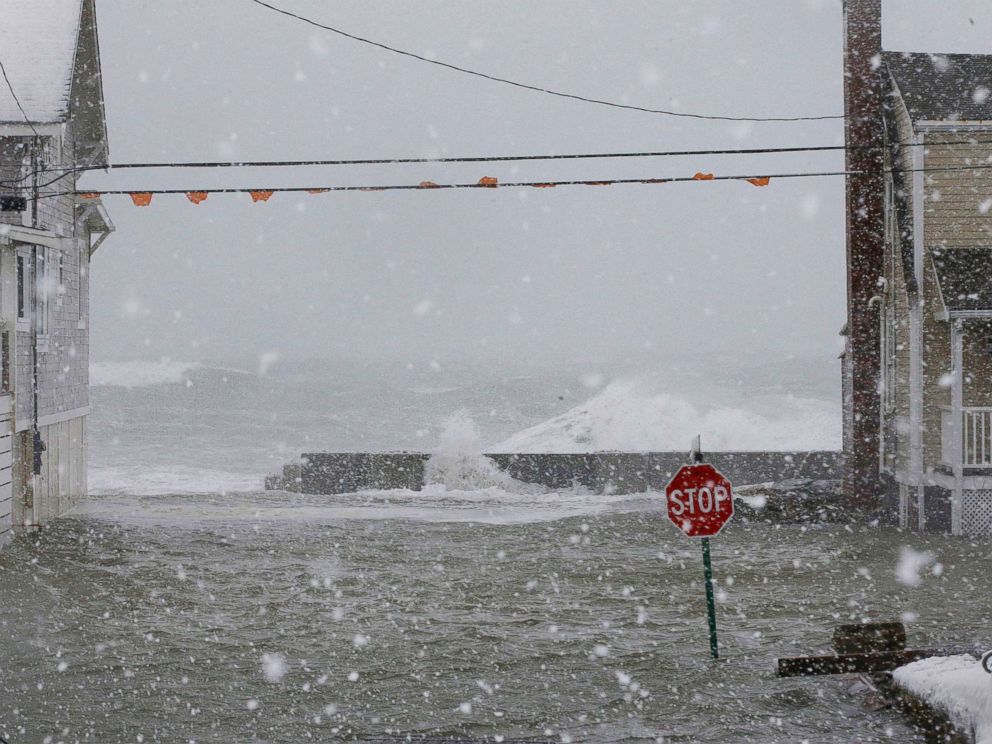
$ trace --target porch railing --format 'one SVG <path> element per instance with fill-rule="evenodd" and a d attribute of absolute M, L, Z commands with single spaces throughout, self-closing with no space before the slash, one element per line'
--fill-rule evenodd
<path fill-rule="evenodd" d="M 992 467 L 992 407 L 967 407 L 962 409 L 962 467 L 967 468 L 983 468 Z M 941 412 L 941 427 L 942 461 L 948 465 L 953 465 L 955 455 L 953 417 L 950 408 L 943 408 Z"/>

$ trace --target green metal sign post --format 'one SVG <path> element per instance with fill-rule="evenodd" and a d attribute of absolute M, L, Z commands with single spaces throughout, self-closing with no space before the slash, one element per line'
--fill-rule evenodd
<path fill-rule="evenodd" d="M 698 436 L 694 441 L 689 464 L 682 467 L 669 482 L 665 490 L 669 520 L 688 537 L 701 538 L 704 572 L 710 647 L 711 656 L 716 660 L 719 656 L 710 543 L 709 538 L 718 534 L 734 514 L 732 487 L 731 482 L 711 465 L 704 463 Z"/>
<path fill-rule="evenodd" d="M 711 654 L 714 659 L 719 658 L 716 617 L 710 549 L 710 542 L 708 537 L 701 538 L 705 583 L 705 592 L 707 605 L 710 647 Z"/>

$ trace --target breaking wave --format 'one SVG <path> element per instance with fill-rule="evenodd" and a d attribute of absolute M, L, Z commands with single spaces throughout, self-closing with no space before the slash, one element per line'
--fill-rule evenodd
<path fill-rule="evenodd" d="M 217 470 L 185 466 L 155 466 L 130 465 L 126 466 L 91 466 L 88 471 L 88 490 L 93 495 L 132 495 L 137 496 L 197 494 L 222 494 L 258 491 L 263 488 L 263 478 L 255 475 L 233 473 Z"/>
<path fill-rule="evenodd" d="M 115 386 L 129 388 L 147 387 L 157 385 L 182 383 L 186 381 L 190 372 L 199 368 L 201 364 L 194 362 L 185 362 L 163 359 L 158 361 L 92 362 L 89 369 L 91 386 Z"/>
<path fill-rule="evenodd" d="M 480 434 L 477 426 L 465 411 L 459 411 L 448 418 L 445 422 L 435 451 L 425 465 L 424 486 L 426 492 L 437 492 L 454 491 L 469 492 L 496 489 L 512 494 L 535 494 L 545 490 L 540 486 L 516 480 L 500 469 L 493 460 L 483 455 L 480 444 Z"/>
<path fill-rule="evenodd" d="M 570 453 L 613 450 L 632 451 L 685 451 L 694 435 L 701 434 L 704 450 L 757 450 L 780 451 L 839 449 L 841 442 L 841 418 L 839 406 L 827 400 L 776 395 L 747 401 L 747 407 L 731 405 L 699 406 L 682 397 L 665 392 L 652 392 L 645 383 L 628 380 L 611 383 L 597 395 L 586 402 L 558 416 L 519 432 L 493 447 L 494 452 L 547 452 Z"/>

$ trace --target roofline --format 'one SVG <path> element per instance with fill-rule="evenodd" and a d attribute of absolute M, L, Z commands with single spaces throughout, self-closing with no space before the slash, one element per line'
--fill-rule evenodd
<path fill-rule="evenodd" d="M 64 131 L 64 122 L 33 122 L 29 124 L 22 121 L 20 122 L 0 122 L 0 135 L 7 136 L 58 136 Z"/>
<path fill-rule="evenodd" d="M 971 130 L 971 131 L 992 130 L 992 120 L 954 121 L 956 120 L 919 120 L 913 122 L 914 128 L 919 130 L 940 131 Z"/>
<path fill-rule="evenodd" d="M 992 318 L 992 309 L 977 309 L 975 310 L 950 310 L 947 314 L 950 319 L 963 319 Z"/>
<path fill-rule="evenodd" d="M 106 113 L 103 84 L 101 57 L 99 38 L 96 0 L 83 0 L 80 7 L 80 14 L 79 27 L 73 61 L 72 80 L 75 80 L 75 68 L 80 46 L 79 41 L 79 35 L 83 33 L 83 21 L 87 4 L 91 4 L 92 10 L 92 30 L 94 45 L 96 76 L 98 81 L 97 85 L 99 93 L 100 118 L 103 138 L 103 146 L 106 160 L 109 160 L 110 153 L 109 142 L 106 120 Z"/>

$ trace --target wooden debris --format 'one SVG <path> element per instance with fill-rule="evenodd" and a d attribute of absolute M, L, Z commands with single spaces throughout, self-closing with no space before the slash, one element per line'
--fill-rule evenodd
<path fill-rule="evenodd" d="M 777 676 L 782 677 L 807 676 L 858 673 L 876 673 L 885 672 L 920 659 L 942 654 L 938 649 L 921 649 L 871 653 L 841 654 L 818 656 L 787 657 L 778 659 Z"/>

